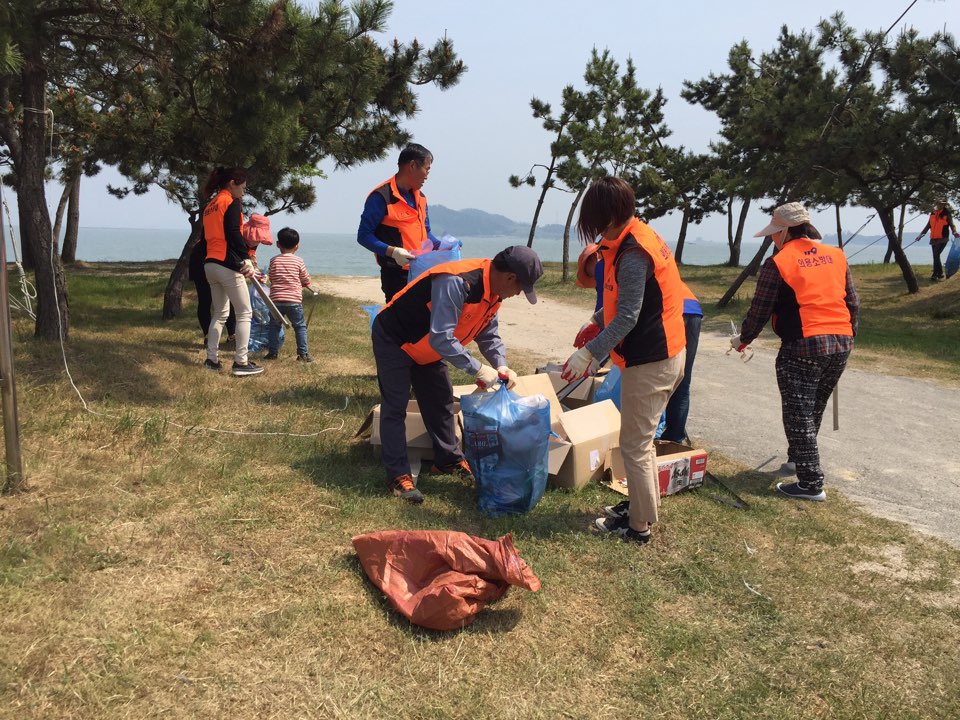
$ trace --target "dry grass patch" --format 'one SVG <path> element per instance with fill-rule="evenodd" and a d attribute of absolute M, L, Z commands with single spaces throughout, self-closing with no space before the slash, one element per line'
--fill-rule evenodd
<path fill-rule="evenodd" d="M 960 552 L 859 511 L 835 492 L 824 505 L 791 504 L 771 494 L 772 479 L 714 456 L 710 467 L 752 505 L 747 512 L 714 501 L 715 487 L 666 499 L 654 544 L 642 549 L 595 537 L 587 528 L 601 506 L 619 499 L 598 486 L 576 493 L 551 491 L 528 516 L 490 520 L 476 512 L 473 489 L 451 478 L 422 478 L 427 504 L 413 509 L 385 494 L 381 469 L 368 448 L 351 436 L 377 398 L 363 312 L 348 302 L 323 296 L 309 328 L 314 365 L 296 364 L 289 345 L 263 376 L 239 379 L 203 371 L 189 299 L 182 319 L 164 326 L 154 321 L 164 281 L 161 268 L 152 276 L 85 273 L 71 277 L 71 298 L 77 320 L 67 357 L 80 389 L 100 416 L 83 412 L 63 377 L 58 348 L 33 341 L 31 328 L 17 321 L 17 346 L 28 492 L 0 499 L 0 718 L 285 717 L 352 718 L 618 718 L 638 711 L 667 718 L 958 717 L 960 615 L 956 594 Z M 511 592 L 460 633 L 436 633 L 413 627 L 393 612 L 363 574 L 349 541 L 354 534 L 389 528 L 455 529 L 490 538 L 509 532 L 544 584 L 541 593 Z M 310 438 L 209 433 L 201 427 L 301 434 L 328 431 Z"/>

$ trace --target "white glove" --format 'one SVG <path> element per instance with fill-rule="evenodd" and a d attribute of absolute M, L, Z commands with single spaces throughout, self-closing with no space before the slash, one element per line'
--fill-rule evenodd
<path fill-rule="evenodd" d="M 241 266 L 239 271 L 245 278 L 249 278 L 254 276 L 255 271 L 255 267 L 252 261 L 248 259 L 242 260 Z"/>
<path fill-rule="evenodd" d="M 401 247 L 392 246 L 387 250 L 390 256 L 398 265 L 405 266 L 415 257 L 411 252 Z"/>
<path fill-rule="evenodd" d="M 735 334 L 730 336 L 730 345 L 732 349 L 738 352 L 743 352 L 746 348 L 748 344 L 747 343 L 743 343 L 739 334 Z"/>
<path fill-rule="evenodd" d="M 498 371 L 487 365 L 481 365 L 481 366 L 475 377 L 475 381 L 478 387 L 485 390 L 491 387 L 495 384 L 499 382 L 499 376 Z"/>
<path fill-rule="evenodd" d="M 501 366 L 497 368 L 498 377 L 506 384 L 506 388 L 509 390 L 515 387 L 517 380 L 517 373 L 507 366 Z"/>
<path fill-rule="evenodd" d="M 561 378 L 569 383 L 592 374 L 599 368 L 599 363 L 595 360 L 591 352 L 584 347 L 577 350 L 569 357 L 562 370 L 561 374 Z"/>

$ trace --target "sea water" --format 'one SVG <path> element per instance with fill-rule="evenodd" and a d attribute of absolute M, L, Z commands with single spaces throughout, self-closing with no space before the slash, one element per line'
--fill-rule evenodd
<path fill-rule="evenodd" d="M 80 227 L 78 238 L 77 256 L 79 260 L 91 262 L 168 260 L 178 258 L 188 237 L 188 230 L 102 228 Z M 374 276 L 380 273 L 372 254 L 357 243 L 355 233 L 329 234 L 302 232 L 299 253 L 310 272 L 317 275 Z M 726 243 L 688 240 L 683 247 L 682 262 L 691 265 L 714 265 L 726 263 L 729 254 Z M 492 257 L 506 246 L 526 244 L 526 237 L 461 237 L 463 258 Z M 881 239 L 871 246 L 858 242 L 850 245 L 845 249 L 852 264 L 881 263 L 886 249 L 886 241 Z M 533 247 L 544 261 L 562 261 L 562 240 L 557 238 L 535 238 Z M 906 247 L 907 258 L 914 264 L 932 264 L 932 258 L 928 243 L 924 240 Z M 760 242 L 744 241 L 741 250 L 741 264 L 746 264 L 760 247 Z M 261 246 L 257 253 L 260 265 L 265 266 L 278 251 L 275 246 Z M 580 244 L 571 239 L 570 258 L 574 263 L 580 251 Z M 7 257 L 11 262 L 16 256 L 8 236 L 7 241 Z"/>

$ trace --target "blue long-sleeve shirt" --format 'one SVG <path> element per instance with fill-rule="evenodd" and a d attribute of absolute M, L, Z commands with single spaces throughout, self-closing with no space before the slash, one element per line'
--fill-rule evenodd
<path fill-rule="evenodd" d="M 463 280 L 459 275 L 440 274 L 433 277 L 431 292 L 431 308 L 429 344 L 437 353 L 456 367 L 472 375 L 476 375 L 481 365 L 454 336 L 454 331 L 458 323 L 466 297 L 466 291 Z M 481 353 L 494 369 L 506 365 L 505 348 L 499 335 L 498 318 L 496 314 L 484 329 L 476 336 L 475 340 Z"/>
<path fill-rule="evenodd" d="M 368 250 L 379 255 L 386 256 L 388 245 L 376 237 L 375 231 L 382 222 L 387 212 L 386 202 L 380 193 L 374 192 L 367 197 L 358 228 L 357 242 Z M 406 203 L 412 208 L 417 209 L 413 190 L 400 190 L 401 195 Z M 432 234 L 430 226 L 429 213 L 427 208 L 425 215 L 425 227 L 429 240 L 436 242 L 436 238 Z"/>

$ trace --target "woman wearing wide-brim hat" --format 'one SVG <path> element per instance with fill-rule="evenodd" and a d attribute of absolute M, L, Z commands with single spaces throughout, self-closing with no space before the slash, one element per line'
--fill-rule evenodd
<path fill-rule="evenodd" d="M 756 338 L 770 318 L 774 332 L 782 339 L 776 362 L 776 374 L 781 397 L 783 423 L 788 445 L 787 467 L 796 467 L 797 482 L 776 484 L 779 493 L 794 499 L 824 501 L 826 497 L 817 441 L 817 436 L 826 404 L 846 366 L 853 345 L 858 323 L 859 301 L 846 258 L 842 250 L 819 243 L 820 234 L 810 222 L 809 214 L 801 203 L 793 202 L 776 207 L 771 222 L 754 236 L 771 236 L 778 252 L 764 263 L 759 273 L 754 297 L 739 334 L 731 336 L 731 346 L 741 352 Z"/>

